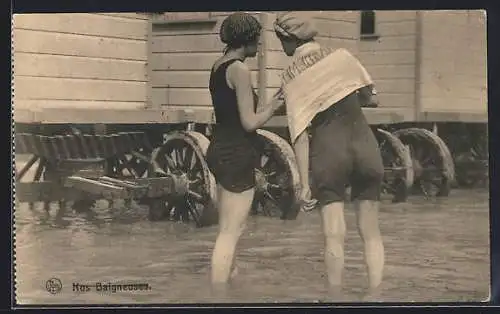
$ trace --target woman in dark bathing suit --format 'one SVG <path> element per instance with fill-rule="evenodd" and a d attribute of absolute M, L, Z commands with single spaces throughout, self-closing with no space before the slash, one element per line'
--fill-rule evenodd
<path fill-rule="evenodd" d="M 257 98 L 252 88 L 250 71 L 244 62 L 246 57 L 256 57 L 261 28 L 260 23 L 251 15 L 244 13 L 236 13 L 227 17 L 222 23 L 220 31 L 220 39 L 227 45 L 223 56 L 216 61 L 212 69 L 209 86 L 216 119 L 213 138 L 207 152 L 207 163 L 218 184 L 218 192 L 217 196 L 220 228 L 213 252 L 211 276 L 213 284 L 223 284 L 227 283 L 234 265 L 235 248 L 239 238 L 243 231 L 250 210 L 254 195 L 255 177 L 254 169 L 258 163 L 259 156 L 255 147 L 257 134 L 256 130 L 269 120 L 273 113 L 283 104 L 283 100 L 279 98 L 274 98 L 270 105 L 260 112 L 256 112 Z"/>

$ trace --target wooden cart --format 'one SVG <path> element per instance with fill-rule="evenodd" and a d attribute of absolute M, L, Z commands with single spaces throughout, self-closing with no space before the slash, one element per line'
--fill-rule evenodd
<path fill-rule="evenodd" d="M 195 222 L 201 226 L 216 221 L 216 204 L 215 182 L 204 159 L 214 119 L 207 85 L 210 67 L 224 49 L 217 35 L 221 22 L 230 12 L 209 13 L 117 14 L 45 14 L 15 15 L 14 20 L 14 119 L 16 123 L 16 154 L 24 153 L 36 156 L 17 174 L 16 197 L 22 202 L 43 202 L 47 211 L 52 201 L 58 201 L 61 209 L 69 200 L 77 210 L 88 210 L 97 198 L 118 198 L 135 199 L 150 206 L 150 219 L 171 218 Z M 375 20 L 370 12 L 314 12 L 319 34 L 317 40 L 324 45 L 347 48 L 359 57 L 375 80 L 381 103 L 380 108 L 366 108 L 365 113 L 379 140 L 386 168 L 385 189 L 398 201 L 404 201 L 415 181 L 426 194 L 447 195 L 454 178 L 454 163 L 447 146 L 434 131 L 449 122 L 487 123 L 486 104 L 485 43 L 484 16 L 475 12 L 375 12 Z M 262 165 L 256 172 L 258 184 L 254 212 L 294 220 L 298 213 L 298 175 L 292 150 L 287 140 L 285 117 L 278 115 L 260 130 Z M 259 96 L 269 98 L 279 85 L 279 72 L 288 62 L 272 29 L 274 12 L 253 13 L 264 25 L 258 57 L 249 61 Z M 460 50 L 441 51 L 455 46 L 454 40 L 474 49 L 466 54 Z M 38 165 L 32 181 L 20 180 L 33 165 Z"/>

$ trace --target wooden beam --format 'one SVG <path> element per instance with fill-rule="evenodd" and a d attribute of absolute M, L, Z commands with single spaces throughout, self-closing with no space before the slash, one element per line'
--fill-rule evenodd
<path fill-rule="evenodd" d="M 205 23 L 217 23 L 217 18 L 212 16 L 211 12 L 163 12 L 159 14 L 152 14 L 151 16 L 154 25 L 182 24 Z"/>
<path fill-rule="evenodd" d="M 166 107 L 159 109 L 150 109 L 138 110 L 128 109 L 124 110 L 114 109 L 88 109 L 48 108 L 37 112 L 33 112 L 28 121 L 20 121 L 16 119 L 18 123 L 32 123 L 55 124 L 65 123 L 76 124 L 93 124 L 97 123 L 110 124 L 173 124 L 191 122 L 203 124 L 212 124 L 215 122 L 213 114 L 213 110 L 210 106 L 199 108 L 172 108 Z M 412 110 L 404 108 L 364 108 L 363 110 L 370 124 L 391 124 L 411 121 L 415 121 Z M 266 126 L 286 127 L 286 117 L 273 117 Z M 462 118 L 467 118 L 467 113 L 461 115 Z M 478 114 L 469 115 L 471 117 L 476 117 Z M 482 115 L 487 119 L 487 114 L 479 114 Z M 474 118 L 475 122 L 478 118 Z"/>
<path fill-rule="evenodd" d="M 95 195 L 101 195 L 108 199 L 123 199 L 128 198 L 128 191 L 123 187 L 117 186 L 110 184 L 94 180 L 76 176 L 72 176 L 64 179 L 64 186 L 69 188 L 73 188 L 79 190 Z"/>
<path fill-rule="evenodd" d="M 213 109 L 207 106 L 206 109 L 193 109 L 185 108 L 173 109 L 166 106 L 159 109 L 126 109 L 122 110 L 113 108 L 111 109 L 105 109 L 93 108 L 89 109 L 79 108 L 46 108 L 39 111 L 32 111 L 28 114 L 21 115 L 27 120 L 22 120 L 16 117 L 16 123 L 27 123 L 34 124 L 38 123 L 45 124 L 93 124 L 97 123 L 108 124 L 171 124 L 191 122 L 206 124 L 214 123 L 212 115 Z"/>
<path fill-rule="evenodd" d="M 488 123 L 488 112 L 437 112 L 425 111 L 419 113 L 417 121 L 420 122 L 452 122 L 475 123 Z"/>
<path fill-rule="evenodd" d="M 414 100 L 414 116 L 419 118 L 419 115 L 422 110 L 422 93 L 421 89 L 422 69 L 422 51 L 423 47 L 422 36 L 422 15 L 420 11 L 416 11 L 415 36 L 415 66 L 414 91 L 415 95 Z"/>
<path fill-rule="evenodd" d="M 267 64 L 267 42 L 268 38 L 267 33 L 268 33 L 265 29 L 265 25 L 267 25 L 268 19 L 268 12 L 260 12 L 259 15 L 260 21 L 263 26 L 261 33 L 260 40 L 258 55 L 258 87 L 259 105 L 259 109 L 267 104 L 267 89 L 268 75 L 266 70 Z"/>
<path fill-rule="evenodd" d="M 148 19 L 147 34 L 147 56 L 146 65 L 147 87 L 145 108 L 152 108 L 155 106 L 159 106 L 159 104 L 153 104 L 153 68 L 152 64 L 153 46 L 152 48 L 153 40 L 153 17 L 149 15 Z"/>

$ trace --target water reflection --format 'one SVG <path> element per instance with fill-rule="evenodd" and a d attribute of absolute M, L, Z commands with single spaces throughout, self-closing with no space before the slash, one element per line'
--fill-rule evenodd
<path fill-rule="evenodd" d="M 328 299 L 324 285 L 323 244 L 320 229 L 320 218 L 317 212 L 301 215 L 297 221 L 283 221 L 261 217 L 250 217 L 247 229 L 239 245 L 237 260 L 239 272 L 226 299 L 216 299 L 208 286 L 210 256 L 218 227 L 198 229 L 188 225 L 168 222 L 148 222 L 146 209 L 134 204 L 132 209 L 125 209 L 119 202 L 111 209 L 102 201 L 93 217 L 68 213 L 64 223 L 50 221 L 44 218 L 43 209 L 32 212 L 24 204 L 16 210 L 17 288 L 18 302 L 23 304 L 46 303 L 148 303 L 243 302 L 308 302 Z M 386 269 L 383 299 L 387 301 L 457 301 L 486 299 L 489 288 L 489 244 L 488 197 L 485 191 L 455 191 L 450 197 L 440 200 L 426 200 L 416 197 L 403 204 L 383 203 L 380 215 L 381 225 L 386 247 Z M 346 241 L 346 265 L 345 278 L 346 292 L 353 301 L 358 301 L 366 284 L 361 242 L 357 234 L 354 214 L 349 206 L 345 211 L 348 230 Z M 73 283 L 109 282 L 146 283 L 151 284 L 151 290 L 134 292 L 73 292 Z M 45 281 L 52 277 L 60 278 L 64 288 L 59 294 L 51 295 L 45 288 Z"/>

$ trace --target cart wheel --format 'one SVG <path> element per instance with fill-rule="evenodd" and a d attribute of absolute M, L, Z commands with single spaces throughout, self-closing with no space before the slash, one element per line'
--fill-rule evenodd
<path fill-rule="evenodd" d="M 126 154 L 118 156 L 111 158 L 106 161 L 106 172 L 108 176 L 115 178 L 124 180 L 128 179 L 147 178 L 149 175 L 151 168 L 150 157 L 151 153 L 151 149 L 143 148 L 139 148 L 130 154 Z"/>
<path fill-rule="evenodd" d="M 410 148 L 415 176 L 415 182 L 414 187 L 428 197 L 433 196 L 443 197 L 449 195 L 451 189 L 451 185 L 455 179 L 455 172 L 454 163 L 449 150 L 445 143 L 436 135 L 429 130 L 418 128 L 409 128 L 395 131 L 393 134 L 401 140 L 405 144 L 409 146 Z"/>
<path fill-rule="evenodd" d="M 209 145 L 209 141 L 203 134 L 192 131 L 176 131 L 166 135 L 164 144 L 153 151 L 152 159 L 157 176 L 168 175 L 187 181 L 187 191 L 180 197 L 174 197 L 166 196 L 160 199 L 150 200 L 150 219 L 155 220 L 167 217 L 177 221 L 190 222 L 194 222 L 197 227 L 201 227 L 216 224 L 218 220 L 218 216 L 215 205 L 216 199 L 216 182 L 209 170 L 205 159 L 205 155 Z"/>
<path fill-rule="evenodd" d="M 106 174 L 110 177 L 123 180 L 147 178 L 151 176 L 151 154 L 152 150 L 147 146 L 138 148 L 128 154 L 125 154 L 113 157 L 106 160 Z M 137 202 L 143 205 L 147 205 L 146 199 L 138 199 Z M 125 206 L 130 208 L 131 200 L 125 200 Z M 113 206 L 114 200 L 109 200 L 109 207 Z"/>
<path fill-rule="evenodd" d="M 456 154 L 454 160 L 456 172 L 456 181 L 459 187 L 472 188 L 487 188 L 489 176 L 488 169 L 488 153 L 487 149 L 483 149 L 478 145 L 473 143 L 469 147 L 469 151 Z"/>
<path fill-rule="evenodd" d="M 393 202 L 405 202 L 407 199 L 409 190 L 412 186 L 414 182 L 414 172 L 409 147 L 405 146 L 398 138 L 389 132 L 382 129 L 377 129 L 377 137 L 383 160 L 385 171 L 383 185 L 383 192 L 394 195 Z"/>
<path fill-rule="evenodd" d="M 253 213 L 262 214 L 273 217 L 277 216 L 284 220 L 295 220 L 300 210 L 299 202 L 300 192 L 300 188 L 299 173 L 296 164 L 294 153 L 290 145 L 284 139 L 273 133 L 265 130 L 257 130 L 259 140 L 260 154 L 260 163 L 256 169 L 256 191 L 253 208 Z"/>

